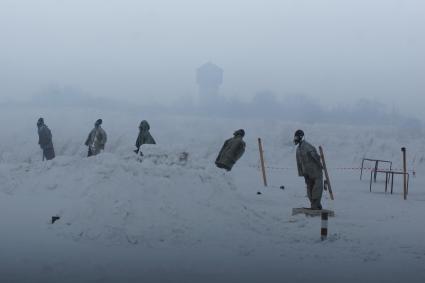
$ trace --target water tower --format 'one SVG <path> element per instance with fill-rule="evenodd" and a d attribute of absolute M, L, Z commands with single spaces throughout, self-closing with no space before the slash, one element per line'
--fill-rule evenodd
<path fill-rule="evenodd" d="M 223 81 L 223 70 L 215 64 L 209 62 L 204 64 L 197 69 L 197 74 L 196 81 L 199 87 L 199 95 L 202 97 L 213 97 L 218 95 L 219 88 Z"/>

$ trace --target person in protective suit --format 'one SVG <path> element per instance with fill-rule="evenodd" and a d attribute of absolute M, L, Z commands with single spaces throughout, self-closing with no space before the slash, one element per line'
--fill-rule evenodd
<path fill-rule="evenodd" d="M 298 175 L 305 177 L 305 182 L 307 186 L 307 195 L 310 201 L 311 205 L 311 209 L 319 210 L 322 209 L 321 200 L 322 195 L 323 191 L 323 169 L 320 157 L 317 152 L 314 146 L 304 140 L 304 132 L 301 130 L 296 130 L 294 137 L 294 144 L 298 146 L 296 152 L 296 158 L 298 170 Z"/>
<path fill-rule="evenodd" d="M 225 141 L 216 159 L 215 163 L 218 168 L 222 168 L 230 171 L 238 159 L 242 156 L 245 151 L 245 147 L 246 145 L 243 139 L 245 132 L 242 128 L 234 132 L 233 137 Z"/>
<path fill-rule="evenodd" d="M 85 145 L 88 146 L 88 157 L 99 154 L 104 148 L 107 141 L 107 135 L 105 131 L 101 128 L 102 120 L 103 119 L 99 119 L 95 122 L 95 126 L 94 128 L 89 134 L 87 139 L 86 140 Z"/>
<path fill-rule="evenodd" d="M 43 118 L 39 118 L 37 122 L 38 131 L 39 139 L 39 144 L 41 148 L 43 151 L 43 161 L 46 160 L 51 160 L 55 157 L 55 153 L 52 140 L 52 135 L 50 129 L 45 125 L 44 120 Z"/>
<path fill-rule="evenodd" d="M 140 150 L 140 147 L 144 144 L 156 144 L 156 143 L 149 131 L 150 130 L 150 126 L 148 122 L 146 120 L 142 120 L 139 126 L 139 134 L 136 141 L 136 150 L 133 151 L 137 154 L 138 154 Z M 140 153 L 143 157 L 143 153 L 141 151 Z"/>

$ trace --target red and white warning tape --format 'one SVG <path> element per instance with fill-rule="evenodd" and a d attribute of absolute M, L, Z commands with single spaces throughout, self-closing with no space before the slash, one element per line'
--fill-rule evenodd
<path fill-rule="evenodd" d="M 297 168 L 291 167 L 279 167 L 269 166 L 265 166 L 265 168 L 272 170 L 297 170 Z M 332 168 L 328 168 L 328 170 L 362 170 L 362 168 L 360 167 L 336 167 Z M 363 170 L 375 170 L 375 168 L 373 167 L 363 167 Z M 407 171 L 412 173 L 414 177 L 415 175 L 416 177 L 416 172 L 413 168 L 413 170 L 407 170 Z M 249 167 L 260 169 L 260 166 L 258 165 L 250 165 Z M 402 171 L 402 169 L 396 168 L 392 168 L 393 171 Z"/>

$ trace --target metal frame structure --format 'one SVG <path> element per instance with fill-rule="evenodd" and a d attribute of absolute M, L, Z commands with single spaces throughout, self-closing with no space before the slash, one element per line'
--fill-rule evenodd
<path fill-rule="evenodd" d="M 363 171 L 364 167 L 364 162 L 367 161 L 375 162 L 375 166 L 373 170 L 371 170 L 371 172 L 375 172 L 374 177 L 374 182 L 376 182 L 377 174 L 378 169 L 379 171 L 379 163 L 389 163 L 390 165 L 389 171 L 393 170 L 392 169 L 392 161 L 385 160 L 373 159 L 367 158 L 363 158 L 362 161 L 361 167 L 360 180 L 362 180 Z"/>
<path fill-rule="evenodd" d="M 403 175 L 403 177 L 407 177 L 406 190 L 406 196 L 408 192 L 409 181 L 410 177 L 409 173 L 405 172 L 398 171 L 384 170 L 371 170 L 370 177 L 370 193 L 372 190 L 372 176 L 374 172 L 376 177 L 377 172 L 378 173 L 384 173 L 385 175 L 385 194 L 387 191 L 387 189 L 389 181 L 391 181 L 391 189 L 390 193 L 393 194 L 394 175 Z"/>

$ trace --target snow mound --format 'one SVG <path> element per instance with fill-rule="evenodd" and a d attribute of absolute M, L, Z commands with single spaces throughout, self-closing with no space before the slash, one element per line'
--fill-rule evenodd
<path fill-rule="evenodd" d="M 25 188 L 32 188 L 30 192 L 51 200 L 52 215 L 61 216 L 59 220 L 49 227 L 60 235 L 77 241 L 84 240 L 96 240 L 108 245 L 137 244 L 152 246 L 165 242 L 185 245 L 195 243 L 203 238 L 203 233 L 209 233 L 209 225 L 205 224 L 223 214 L 228 206 L 238 205 L 235 194 L 236 188 L 231 178 L 213 166 L 206 166 L 207 160 L 194 159 L 186 152 L 173 152 L 157 147 L 152 147 L 146 155 L 138 158 L 135 154 L 121 155 L 106 153 L 90 158 L 59 157 L 50 162 L 19 165 L 9 169 L 13 174 L 0 174 L 0 180 L 4 185 L 1 190 L 9 194 L 17 194 Z M 195 234 L 193 227 L 197 227 Z"/>

